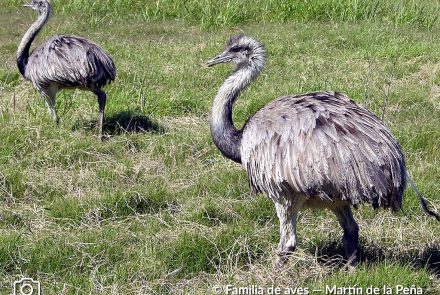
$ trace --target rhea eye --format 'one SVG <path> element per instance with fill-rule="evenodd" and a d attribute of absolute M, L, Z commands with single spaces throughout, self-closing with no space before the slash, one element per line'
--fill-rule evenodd
<path fill-rule="evenodd" d="M 242 50 L 242 47 L 238 46 L 234 46 L 236 47 L 233 47 L 229 50 L 232 52 L 238 52 Z"/>

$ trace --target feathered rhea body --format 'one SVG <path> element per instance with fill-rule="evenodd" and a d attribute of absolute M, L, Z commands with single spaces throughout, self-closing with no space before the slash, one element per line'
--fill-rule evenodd
<path fill-rule="evenodd" d="M 58 91 L 68 88 L 76 88 L 84 90 L 89 90 L 97 95 L 100 111 L 99 129 L 101 139 L 102 132 L 106 99 L 106 94 L 101 88 L 115 79 L 116 73 L 114 62 L 100 46 L 84 38 L 71 35 L 56 35 L 51 37 L 39 46 L 30 54 L 29 50 L 34 39 L 49 18 L 51 11 L 51 6 L 49 1 L 45 0 L 33 0 L 30 4 L 24 5 L 38 11 L 38 18 L 34 24 L 30 27 L 22 39 L 17 52 L 17 63 L 20 73 L 27 79 L 31 81 L 36 88 L 44 97 L 50 113 L 54 120 L 58 120 L 56 112 L 56 95 Z"/>
<path fill-rule="evenodd" d="M 402 197 L 406 184 L 407 176 L 403 154 L 398 143 L 389 130 L 378 117 L 343 94 L 336 92 L 317 92 L 299 95 L 290 95 L 277 98 L 255 113 L 245 124 L 241 131 L 235 128 L 232 119 L 232 108 L 237 97 L 261 72 L 265 64 L 265 49 L 256 39 L 241 35 L 230 37 L 223 53 L 208 61 L 208 66 L 226 62 L 233 62 L 237 67 L 220 88 L 214 100 L 211 117 L 211 131 L 214 143 L 225 156 L 241 164 L 246 169 L 251 189 L 258 193 L 265 193 L 274 202 L 280 223 L 280 235 L 278 263 L 285 263 L 287 255 L 296 248 L 296 224 L 299 211 L 304 208 L 327 208 L 333 211 L 344 231 L 343 242 L 346 256 L 351 261 L 357 260 L 358 236 L 358 226 L 352 215 L 351 207 L 363 203 L 369 203 L 375 208 L 382 207 L 397 210 L 402 207 Z"/>
<path fill-rule="evenodd" d="M 326 92 L 316 92 L 303 95 L 281 97 L 270 103 L 255 114 L 247 123 L 243 130 L 242 143 L 240 150 L 243 165 L 248 173 L 251 188 L 256 192 L 265 192 L 272 196 L 283 194 L 300 194 L 306 198 L 304 205 L 310 207 L 319 206 L 319 202 L 332 202 L 336 199 L 349 202 L 352 206 L 366 202 L 372 204 L 374 208 L 383 207 L 391 207 L 394 211 L 402 207 L 402 195 L 406 182 L 405 161 L 399 145 L 390 132 L 375 115 L 357 104 L 342 93 Z"/>
<path fill-rule="evenodd" d="M 87 89 L 94 88 L 99 89 L 115 79 L 115 67 L 111 58 L 96 44 L 84 38 L 71 35 L 56 35 L 51 37 L 33 51 L 29 59 L 24 75 L 26 78 L 33 82 L 37 89 L 43 89 L 48 87 L 52 84 L 56 84 L 59 89 L 68 88 L 82 88 Z M 40 65 L 46 65 L 44 68 Z"/>

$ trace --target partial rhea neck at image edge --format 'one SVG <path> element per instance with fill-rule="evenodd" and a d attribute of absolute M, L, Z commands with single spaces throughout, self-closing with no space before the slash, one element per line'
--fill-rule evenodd
<path fill-rule="evenodd" d="M 21 74 L 25 76 L 26 67 L 30 53 L 29 52 L 31 45 L 36 36 L 47 21 L 50 15 L 50 6 L 46 10 L 39 14 L 38 18 L 32 25 L 25 34 L 22 39 L 17 51 L 17 65 Z"/>
<path fill-rule="evenodd" d="M 232 113 L 233 104 L 242 90 L 246 88 L 259 74 L 262 70 L 250 63 L 249 65 L 239 68 L 229 77 L 226 80 L 220 88 L 214 100 L 211 116 L 211 131 L 214 142 L 224 156 L 236 162 L 241 163 L 240 147 L 242 136 L 242 130 L 237 130 L 233 124 Z"/>

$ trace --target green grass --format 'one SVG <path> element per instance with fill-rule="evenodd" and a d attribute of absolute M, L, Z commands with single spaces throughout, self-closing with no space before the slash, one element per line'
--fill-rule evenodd
<path fill-rule="evenodd" d="M 319 21 L 358 21 L 367 20 L 377 22 L 385 22 L 395 25 L 414 25 L 429 29 L 438 27 L 440 7 L 438 2 L 427 0 L 395 0 L 391 1 L 371 0 L 366 1 L 354 0 L 332 0 L 306 1 L 296 0 L 292 1 L 284 0 L 240 0 L 232 1 L 188 0 L 184 1 L 166 0 L 145 1 L 135 0 L 108 0 L 91 2 L 87 0 L 59 0 L 54 2 L 58 5 L 61 13 L 69 14 L 81 11 L 86 17 L 85 21 L 95 25 L 100 25 L 117 20 L 122 20 L 128 16 L 144 21 L 174 19 L 181 19 L 205 28 L 236 25 L 257 21 L 262 22 L 275 22 L 296 21 L 307 22 L 312 20 Z M 20 1 L 14 0 L 5 0 L 5 4 L 10 7 L 19 7 Z"/>
<path fill-rule="evenodd" d="M 37 39 L 36 44 L 55 33 L 71 33 L 87 37 L 102 45 L 114 58 L 118 72 L 117 81 L 106 88 L 108 95 L 106 131 L 109 138 L 102 143 L 96 139 L 97 101 L 91 93 L 64 90 L 58 97 L 57 106 L 61 121 L 58 127 L 51 122 L 43 101 L 31 84 L 20 77 L 14 61 L 16 46 L 36 15 L 21 7 L 22 1 L 5 0 L 0 6 L 0 292 L 7 295 L 14 281 L 23 275 L 40 280 L 45 294 L 212 294 L 214 285 L 301 287 L 319 290 L 327 285 L 377 287 L 401 285 L 422 287 L 425 294 L 438 294 L 440 281 L 440 229 L 438 223 L 422 214 L 413 190 L 407 189 L 404 198 L 404 211 L 396 216 L 386 211 L 375 211 L 365 205 L 355 212 L 361 231 L 361 248 L 365 261 L 353 272 L 345 272 L 337 255 L 341 255 L 341 231 L 333 215 L 326 211 L 306 211 L 301 214 L 298 229 L 299 241 L 297 251 L 283 270 L 273 270 L 278 238 L 278 221 L 272 203 L 264 196 L 252 196 L 249 192 L 246 175 L 241 167 L 222 157 L 211 141 L 208 123 L 211 103 L 218 88 L 231 69 L 227 65 L 207 69 L 205 61 L 220 52 L 227 37 L 240 31 L 255 37 L 266 45 L 269 59 L 264 73 L 238 100 L 234 115 L 238 126 L 263 105 L 281 95 L 319 90 L 341 90 L 377 114 L 382 115 L 384 96 L 388 101 L 383 118 L 405 150 L 408 169 L 421 190 L 439 211 L 440 73 L 438 4 L 433 1 L 331 1 L 236 1 L 94 1 L 54 1 L 53 17 Z"/>

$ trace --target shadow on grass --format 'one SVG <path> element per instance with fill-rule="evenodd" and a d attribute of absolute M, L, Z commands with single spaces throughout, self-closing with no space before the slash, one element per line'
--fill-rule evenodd
<path fill-rule="evenodd" d="M 127 111 L 123 111 L 106 117 L 105 118 L 103 129 L 104 134 L 113 135 L 117 135 L 125 133 L 140 133 L 149 132 L 162 134 L 167 130 L 158 123 L 153 121 L 147 116 Z M 92 130 L 97 128 L 98 122 L 97 120 L 92 120 L 88 121 L 80 121 L 76 122 L 73 128 L 74 130 L 81 129 Z"/>
<path fill-rule="evenodd" d="M 374 244 L 367 244 L 360 242 L 360 263 L 382 262 L 386 260 L 390 261 L 394 261 L 398 263 L 410 265 L 416 268 L 425 268 L 433 273 L 438 277 L 440 277 L 440 244 L 421 244 L 420 247 L 423 251 L 412 250 L 404 251 L 399 251 L 399 253 L 391 253 Z M 307 249 L 313 253 L 317 252 L 318 261 L 323 264 L 335 263 L 337 265 L 343 265 L 346 261 L 341 257 L 344 257 L 344 252 L 343 247 L 340 241 L 333 240 L 331 241 L 323 241 L 316 245 L 317 249 Z"/>

